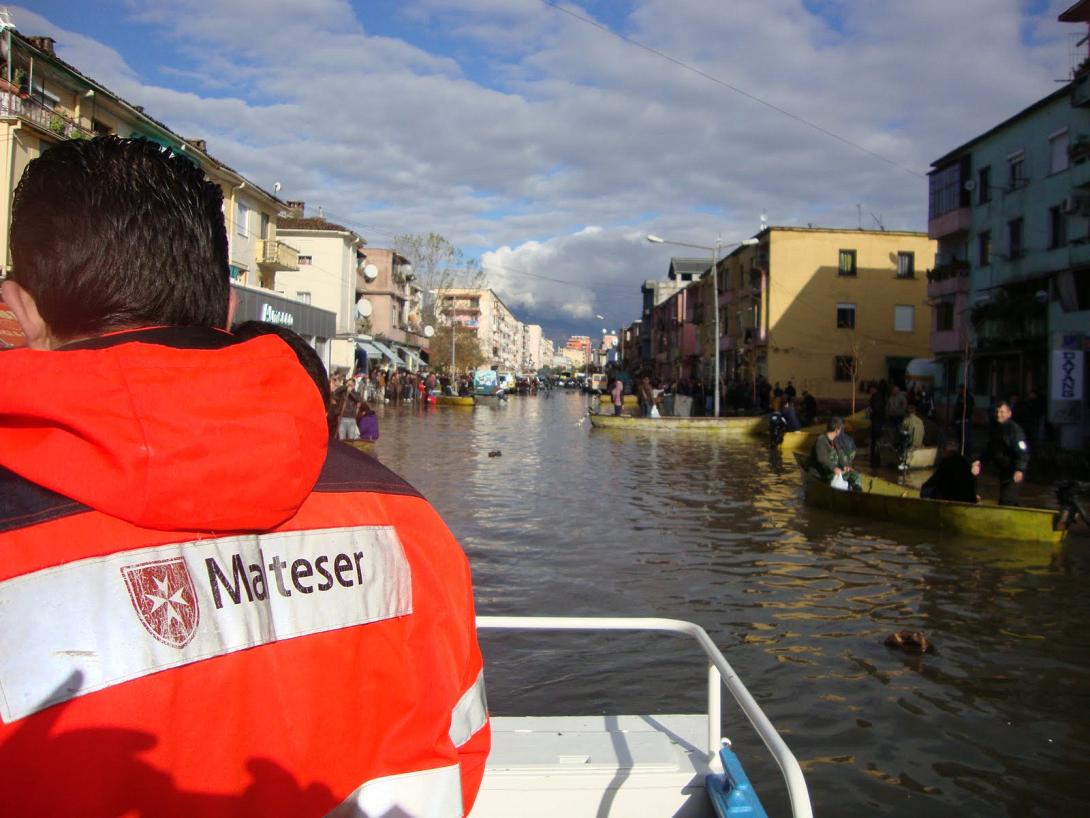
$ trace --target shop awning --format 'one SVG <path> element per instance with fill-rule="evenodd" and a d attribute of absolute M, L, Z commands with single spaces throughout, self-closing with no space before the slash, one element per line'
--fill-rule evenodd
<path fill-rule="evenodd" d="M 383 343 L 373 339 L 372 341 L 366 342 L 376 349 L 381 355 L 387 358 L 390 363 L 396 366 L 401 366 L 405 363 L 396 353 Z"/>
<path fill-rule="evenodd" d="M 393 345 L 397 351 L 402 354 L 404 360 L 412 364 L 414 368 L 426 368 L 427 364 L 419 355 L 416 350 L 400 344 Z"/>

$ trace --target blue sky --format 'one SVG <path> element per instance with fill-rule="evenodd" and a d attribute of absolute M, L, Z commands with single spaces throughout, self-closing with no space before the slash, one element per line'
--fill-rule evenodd
<path fill-rule="evenodd" d="M 31 7 L 9 7 L 21 33 L 54 35 L 62 57 L 185 136 L 205 138 L 212 154 L 267 188 L 281 181 L 283 198 L 301 200 L 358 229 L 373 246 L 384 246 L 395 233 L 437 231 L 483 262 L 491 284 L 522 320 L 543 324 L 551 337 L 600 333 L 600 313 L 615 327 L 638 318 L 641 282 L 666 275 L 671 249 L 645 243 L 647 232 L 702 245 L 752 236 L 764 211 L 770 224 L 852 227 L 873 212 L 888 229 L 926 230 L 926 172 L 930 161 L 1052 91 L 1071 68 L 1074 40 L 1085 32 L 1055 20 L 1070 1 L 1026 0 L 592 0 L 552 5 L 541 0 L 118 0 L 40 0 Z"/>

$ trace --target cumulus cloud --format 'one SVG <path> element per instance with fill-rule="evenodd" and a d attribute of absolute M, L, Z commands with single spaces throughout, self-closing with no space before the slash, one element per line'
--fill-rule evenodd
<path fill-rule="evenodd" d="M 286 198 L 301 199 L 354 226 L 378 247 L 399 233 L 438 231 L 482 260 L 493 286 L 522 319 L 544 324 L 549 331 L 591 333 L 603 314 L 612 328 L 638 317 L 642 281 L 664 276 L 671 256 L 691 252 L 646 244 L 646 232 L 700 245 L 752 236 L 766 211 L 770 224 L 848 226 L 926 229 L 926 172 L 931 161 L 1047 94 L 1070 72 L 1073 38 L 1083 33 L 1055 21 L 1069 0 L 1055 0 L 1045 9 L 1016 0 L 730 0 L 635 0 L 626 4 L 565 4 L 568 13 L 533 0 L 411 0 L 381 9 L 344 0 L 169 0 L 98 0 L 104 17 L 119 14 L 129 40 L 113 31 L 79 31 L 63 5 L 46 16 L 21 7 L 11 10 L 22 33 L 56 36 L 61 56 L 185 136 L 205 138 L 212 154 L 269 189 L 278 180 Z M 579 18 L 594 19 L 631 43 Z"/>

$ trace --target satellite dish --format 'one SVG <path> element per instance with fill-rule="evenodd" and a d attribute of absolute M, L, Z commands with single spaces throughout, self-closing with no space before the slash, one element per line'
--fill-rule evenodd
<path fill-rule="evenodd" d="M 411 275 L 413 271 L 412 264 L 404 264 L 400 266 L 400 270 L 401 274 L 407 277 Z"/>
<path fill-rule="evenodd" d="M 377 278 L 379 272 L 377 267 L 373 264 L 368 264 L 364 267 L 363 274 L 366 280 L 373 281 Z"/>
<path fill-rule="evenodd" d="M 359 317 L 364 318 L 370 317 L 373 311 L 372 303 L 366 297 L 361 297 L 356 305 L 356 312 Z"/>
<path fill-rule="evenodd" d="M 279 192 L 282 188 L 282 184 L 278 181 L 274 183 L 274 193 L 279 193 Z"/>
<path fill-rule="evenodd" d="M 977 185 L 976 181 L 972 179 L 967 179 L 963 184 L 963 188 L 968 192 L 972 192 L 976 190 Z"/>
<path fill-rule="evenodd" d="M 430 325 L 426 325 L 423 330 L 424 337 L 431 338 L 435 333 L 434 327 Z"/>

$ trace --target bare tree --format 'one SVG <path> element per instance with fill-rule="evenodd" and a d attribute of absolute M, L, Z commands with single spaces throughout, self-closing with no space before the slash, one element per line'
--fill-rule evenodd
<path fill-rule="evenodd" d="M 847 367 L 851 382 L 851 409 L 850 414 L 856 414 L 856 402 L 858 394 L 858 383 L 866 356 L 867 348 L 874 346 L 874 341 L 860 336 L 857 331 L 853 328 L 849 339 L 850 363 Z"/>
<path fill-rule="evenodd" d="M 476 259 L 466 259 L 462 250 L 440 234 L 433 232 L 426 234 L 402 234 L 394 237 L 392 249 L 409 260 L 418 284 L 422 288 L 423 316 L 435 315 L 435 291 L 453 287 L 458 281 L 465 282 L 462 286 L 483 287 L 484 275 Z"/>

